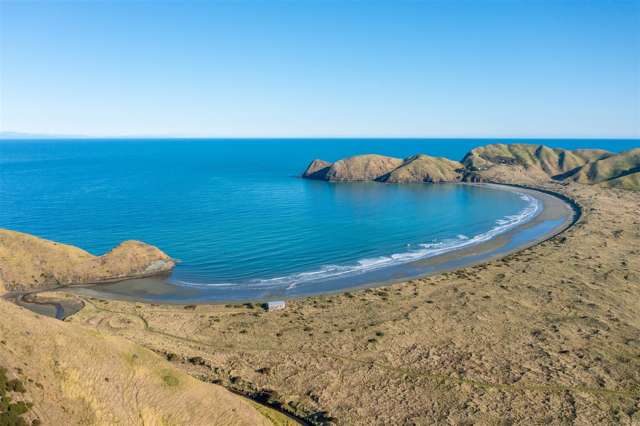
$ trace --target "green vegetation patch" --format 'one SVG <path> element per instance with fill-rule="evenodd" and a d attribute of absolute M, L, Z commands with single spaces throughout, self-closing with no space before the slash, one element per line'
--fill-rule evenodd
<path fill-rule="evenodd" d="M 165 385 L 170 387 L 174 387 L 179 385 L 180 383 L 179 379 L 173 375 L 170 371 L 164 370 L 162 373 L 162 380 Z"/>
<path fill-rule="evenodd" d="M 26 390 L 22 382 L 18 379 L 13 379 L 9 380 L 7 376 L 7 370 L 0 366 L 0 426 L 28 426 L 27 422 L 22 416 L 31 410 L 33 403 L 21 401 L 13 402 L 12 393 L 20 393 L 24 394 Z M 34 425 L 41 424 L 37 419 L 30 424 Z"/>

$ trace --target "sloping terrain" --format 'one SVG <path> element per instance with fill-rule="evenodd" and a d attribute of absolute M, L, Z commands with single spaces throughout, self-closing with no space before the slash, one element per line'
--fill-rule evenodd
<path fill-rule="evenodd" d="M 581 183 L 590 184 L 600 184 L 604 186 L 619 187 L 625 189 L 640 190 L 640 147 L 632 150 L 608 157 L 604 159 L 589 162 L 580 168 L 573 174 L 565 179 Z"/>
<path fill-rule="evenodd" d="M 334 181 L 375 181 L 393 183 L 408 183 L 485 182 L 534 185 L 542 184 L 552 181 L 575 182 L 640 191 L 640 148 L 617 154 L 597 149 L 585 149 L 569 150 L 532 144 L 492 144 L 475 148 L 465 155 L 461 163 L 444 158 L 432 157 L 420 154 L 402 160 L 378 155 L 362 155 L 340 160 L 332 164 L 321 160 L 314 160 L 305 171 L 302 176 L 306 178 Z"/>
<path fill-rule="evenodd" d="M 104 256 L 95 256 L 76 247 L 46 240 L 27 234 L 8 230 L 0 229 L 0 291 L 21 291 L 65 285 L 102 282 L 151 275 L 170 271 L 175 265 L 174 261 L 159 249 L 138 241 L 125 241 Z"/>
<path fill-rule="evenodd" d="M 312 161 L 303 174 L 304 178 L 334 181 L 376 181 L 394 183 L 445 182 L 458 181 L 461 177 L 460 171 L 464 167 L 461 163 L 444 158 L 432 157 L 422 154 L 416 155 L 403 160 L 396 158 L 369 154 L 351 157 L 332 163 L 317 159 Z"/>
<path fill-rule="evenodd" d="M 356 156 L 337 161 L 330 166 L 325 175 L 325 179 L 331 181 L 365 181 L 376 180 L 390 172 L 402 164 L 403 160 L 396 158 L 372 154 L 366 155 Z"/>
<path fill-rule="evenodd" d="M 559 148 L 551 148 L 543 145 L 527 144 L 493 144 L 472 149 L 465 157 L 462 162 L 467 170 L 471 173 L 486 172 L 496 166 L 510 166 L 515 167 L 515 171 L 523 171 L 532 178 L 544 180 L 566 173 L 579 167 L 590 161 L 608 157 L 612 153 L 602 150 L 591 150 L 581 149 L 573 151 Z"/>
<path fill-rule="evenodd" d="M 131 425 L 135 424 L 158 425 L 271 425 L 272 423 L 249 402 L 218 386 L 198 381 L 149 350 L 122 338 L 38 315 L 0 299 L 0 366 L 15 380 L 20 380 L 25 391 L 16 395 L 22 400 L 34 405 L 21 417 L 28 424 L 35 420 L 47 425 Z M 118 329 L 133 326 L 130 322 L 111 321 L 110 325 Z"/>
<path fill-rule="evenodd" d="M 405 160 L 401 165 L 379 180 L 390 183 L 405 183 L 426 182 L 430 183 L 451 182 L 459 180 L 461 176 L 460 170 L 464 167 L 461 163 L 444 158 L 431 157 L 423 154 L 419 154 Z"/>
<path fill-rule="evenodd" d="M 315 179 L 322 180 L 326 179 L 326 175 L 328 171 L 331 166 L 331 163 L 318 159 L 314 159 L 309 165 L 303 174 L 302 177 L 309 179 Z"/>

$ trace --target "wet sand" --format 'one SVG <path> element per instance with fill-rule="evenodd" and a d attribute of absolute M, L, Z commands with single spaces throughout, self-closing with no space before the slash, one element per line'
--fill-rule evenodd
<path fill-rule="evenodd" d="M 428 276 L 488 261 L 534 245 L 566 230 L 579 217 L 579 211 L 566 200 L 547 192 L 514 186 L 489 184 L 471 184 L 526 194 L 536 198 L 542 205 L 542 212 L 531 220 L 506 231 L 489 240 L 442 254 L 409 263 L 389 267 L 367 274 L 358 275 L 344 279 L 329 280 L 306 286 L 295 287 L 286 291 L 265 290 L 259 297 L 242 295 L 237 293 L 214 292 L 202 287 L 189 287 L 172 284 L 167 277 L 152 277 L 122 281 L 115 283 L 86 286 L 70 287 L 68 291 L 84 296 L 108 299 L 159 303 L 189 304 L 239 302 L 261 302 L 278 299 L 291 299 L 322 294 L 331 294 L 359 288 L 376 287 L 415 278 Z"/>
<path fill-rule="evenodd" d="M 49 290 L 44 290 L 41 295 L 39 292 L 21 293 L 13 293 L 7 294 L 4 298 L 22 307 L 30 310 L 36 313 L 61 320 L 62 320 L 78 312 L 84 307 L 84 303 L 76 298 L 62 292 L 54 293 Z"/>

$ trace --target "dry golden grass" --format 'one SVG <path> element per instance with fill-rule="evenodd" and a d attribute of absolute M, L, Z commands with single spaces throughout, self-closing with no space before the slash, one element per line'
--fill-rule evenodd
<path fill-rule="evenodd" d="M 24 382 L 27 391 L 24 398 L 35 405 L 26 419 L 37 419 L 46 425 L 139 425 L 269 425 L 274 424 L 250 402 L 229 392 L 222 387 L 197 380 L 169 363 L 158 355 L 126 339 L 79 325 L 66 323 L 38 315 L 0 299 L 2 318 L 0 322 L 0 365 Z"/>
<path fill-rule="evenodd" d="M 170 270 L 175 266 L 174 261 L 159 249 L 138 241 L 126 241 L 102 256 L 95 256 L 76 247 L 43 239 L 27 234 L 8 230 L 0 229 L 0 292 L 9 291 L 27 291 L 64 285 L 90 283 L 143 276 Z"/>

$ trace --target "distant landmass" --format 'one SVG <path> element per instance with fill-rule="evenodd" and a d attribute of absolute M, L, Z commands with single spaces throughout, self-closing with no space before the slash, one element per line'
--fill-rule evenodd
<path fill-rule="evenodd" d="M 68 138 L 75 139 L 85 138 L 88 136 L 82 135 L 46 134 L 28 133 L 22 132 L 2 131 L 0 134 L 0 140 L 5 139 L 64 139 Z"/>
<path fill-rule="evenodd" d="M 403 159 L 372 154 L 354 156 L 331 163 L 318 159 L 312 161 L 303 174 L 303 178 L 333 181 L 374 181 L 392 183 L 488 182 L 497 183 L 538 184 L 550 181 L 565 182 L 575 182 L 634 190 L 640 190 L 640 147 L 621 153 L 614 153 L 599 149 L 584 149 L 570 150 L 533 144 L 492 144 L 472 149 L 460 162 L 444 158 L 419 154 Z"/>

